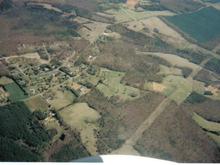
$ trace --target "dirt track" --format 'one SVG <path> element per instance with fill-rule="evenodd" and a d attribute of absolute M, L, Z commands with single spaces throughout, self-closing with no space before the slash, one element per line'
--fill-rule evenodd
<path fill-rule="evenodd" d="M 171 100 L 169 98 L 165 98 L 157 107 L 146 119 L 138 128 L 130 138 L 126 140 L 124 144 L 118 149 L 112 152 L 111 154 L 125 154 L 140 155 L 133 147 L 141 137 L 146 130 L 150 128 L 154 121 L 165 111 L 167 106 L 171 103 Z M 210 59 L 211 58 L 208 58 L 204 60 L 197 69 L 193 70 L 191 74 L 189 75 L 187 79 L 192 80 Z M 141 52 L 141 53 L 145 53 L 145 52 Z M 146 53 L 150 53 L 148 52 L 146 52 Z M 175 94 L 175 93 L 176 92 L 172 93 Z"/>
<path fill-rule="evenodd" d="M 133 149 L 133 147 L 144 132 L 146 130 L 151 126 L 156 119 L 165 109 L 170 103 L 172 101 L 168 98 L 167 98 L 163 100 L 159 105 L 150 115 L 139 127 L 133 135 L 128 139 L 126 141 L 123 145 L 122 147 L 117 150 L 111 153 L 114 154 L 136 154 L 138 153 L 134 151 L 132 152 L 131 146 Z M 129 152 L 128 150 L 129 148 Z"/>

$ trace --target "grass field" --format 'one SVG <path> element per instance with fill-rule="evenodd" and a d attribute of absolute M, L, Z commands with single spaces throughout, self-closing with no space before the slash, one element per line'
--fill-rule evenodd
<path fill-rule="evenodd" d="M 180 34 L 170 27 L 159 18 L 157 17 L 152 17 L 150 18 L 144 19 L 136 21 L 134 21 L 126 23 L 127 27 L 128 28 L 135 31 L 142 32 L 145 34 L 149 35 L 149 33 L 152 35 L 158 35 L 162 40 L 167 42 L 177 47 L 183 47 L 183 45 L 186 46 L 189 44 L 187 42 Z M 159 32 L 160 33 L 156 33 L 155 30 L 156 28 Z M 146 27 L 149 31 L 145 31 Z"/>
<path fill-rule="evenodd" d="M 215 132 L 220 132 L 220 123 L 216 123 L 216 122 L 209 121 L 205 119 L 199 115 L 195 113 L 194 112 L 193 117 L 194 121 L 201 127 L 206 130 L 208 131 Z"/>
<path fill-rule="evenodd" d="M 204 83 L 202 83 L 198 81 L 193 80 L 193 81 L 188 80 L 181 76 L 175 75 L 169 75 L 164 78 L 162 83 L 150 82 L 146 82 L 144 86 L 144 89 L 152 91 L 161 93 L 165 96 L 169 97 L 170 99 L 174 101 L 178 104 L 180 104 L 194 91 L 196 91 L 198 93 L 199 93 L 203 94 L 205 90 Z"/>
<path fill-rule="evenodd" d="M 3 86 L 8 84 L 13 83 L 13 80 L 9 79 L 11 78 L 4 77 L 0 77 L 0 85 L 4 85 Z"/>
<path fill-rule="evenodd" d="M 79 29 L 78 33 L 84 38 L 88 40 L 92 43 L 96 41 L 97 40 L 99 36 L 103 34 L 105 30 L 108 25 L 109 24 L 98 22 L 92 21 L 88 19 L 87 22 L 88 23 L 85 23 L 83 27 Z"/>
<path fill-rule="evenodd" d="M 173 100 L 179 104 L 183 102 L 190 94 L 192 91 L 192 84 L 188 81 L 182 77 L 180 76 L 168 76 L 163 80 L 163 84 L 168 88 L 165 89 L 163 94 Z"/>
<path fill-rule="evenodd" d="M 200 43 L 206 44 L 211 43 L 216 44 L 215 41 L 219 38 L 220 34 L 220 11 L 214 8 L 210 7 L 206 8 L 205 8 L 193 13 L 176 15 L 171 17 L 166 17 L 167 20 L 173 24 L 178 28 L 189 36 L 193 38 Z M 204 26 L 204 25 L 208 25 L 209 26 Z"/>
<path fill-rule="evenodd" d="M 150 53 L 146 53 L 146 55 L 150 55 L 162 58 L 163 59 L 170 63 L 173 66 L 180 67 L 180 68 L 184 67 L 189 68 L 192 70 L 196 70 L 196 69 L 200 68 L 200 66 L 191 62 L 190 61 L 186 59 L 181 57 L 174 54 L 158 53 L 148 52 Z"/>
<path fill-rule="evenodd" d="M 27 97 L 22 90 L 17 84 L 13 82 L 14 83 L 11 83 L 4 85 L 5 90 L 10 94 L 9 97 L 10 101 L 15 102 L 25 99 Z"/>
<path fill-rule="evenodd" d="M 101 68 L 100 76 L 103 81 L 103 83 L 100 83 L 97 87 L 97 89 L 101 91 L 105 96 L 109 98 L 113 96 L 119 97 L 119 99 L 123 101 L 126 100 L 130 100 L 137 99 L 140 95 L 140 91 L 136 88 L 124 85 L 120 83 L 121 80 L 125 74 L 126 73 L 121 72 L 113 71 Z"/>
<path fill-rule="evenodd" d="M 181 69 L 172 67 L 168 67 L 164 65 L 160 65 L 160 72 L 157 74 L 164 75 L 177 75 L 182 76 L 183 75 Z"/>
<path fill-rule="evenodd" d="M 71 92 L 67 90 L 61 89 L 59 89 L 55 88 L 57 89 L 52 89 L 52 99 L 48 100 L 49 103 L 57 110 L 58 110 L 64 107 L 69 105 L 69 104 L 73 103 L 73 102 L 75 98 L 74 94 Z"/>
<path fill-rule="evenodd" d="M 115 16 L 116 22 L 121 23 L 119 22 L 124 22 L 140 20 L 140 19 L 152 17 L 157 16 L 171 16 L 175 14 L 169 11 L 149 11 L 137 12 L 133 10 L 132 10 L 124 7 L 120 7 L 118 10 L 112 9 L 105 12 L 111 15 Z"/>
<path fill-rule="evenodd" d="M 177 13 L 183 13 L 191 11 L 193 11 L 197 10 L 203 6 L 202 4 L 196 1 L 188 0 L 160 0 L 160 5 L 167 9 Z"/>
<path fill-rule="evenodd" d="M 33 97 L 32 97 L 26 100 L 25 101 L 26 106 L 32 111 L 40 110 L 44 111 L 48 109 L 48 103 L 40 96 L 35 96 Z"/>
<path fill-rule="evenodd" d="M 94 130 L 97 130 L 98 128 L 96 122 L 100 117 L 99 113 L 95 110 L 91 108 L 85 103 L 77 103 L 75 104 L 70 106 L 59 112 L 65 123 L 68 125 L 73 129 L 75 129 L 79 131 L 82 142 L 86 147 L 89 152 L 93 154 L 96 154 L 96 149 L 97 151 L 96 144 L 96 139 Z"/>
<path fill-rule="evenodd" d="M 195 113 L 193 113 L 193 118 L 196 123 L 201 127 L 207 131 L 206 133 L 207 133 L 209 137 L 210 135 L 211 140 L 212 138 L 214 142 L 219 146 L 220 146 L 220 137 L 218 133 L 220 132 L 220 123 L 209 121 L 199 115 Z"/>

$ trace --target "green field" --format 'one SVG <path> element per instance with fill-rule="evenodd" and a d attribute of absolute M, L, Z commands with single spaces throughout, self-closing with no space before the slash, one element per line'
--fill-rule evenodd
<path fill-rule="evenodd" d="M 100 117 L 99 113 L 94 109 L 90 108 L 87 103 L 77 103 L 63 109 L 62 111 L 59 111 L 60 116 L 62 117 L 64 122 L 72 129 L 74 130 L 75 129 L 80 132 L 80 137 L 87 150 L 92 154 L 96 154 L 97 149 L 96 146 L 97 143 L 96 142 L 95 130 L 98 130 L 97 123 L 97 121 Z"/>
<path fill-rule="evenodd" d="M 220 130 L 220 124 L 216 122 L 206 120 L 206 119 L 199 115 L 195 113 L 193 115 L 193 119 L 199 126 L 205 130 L 206 130 L 206 132 L 211 139 L 213 139 L 214 142 L 219 146 L 220 146 L 220 138 L 219 134 Z"/>
<path fill-rule="evenodd" d="M 25 99 L 27 97 L 24 92 L 17 84 L 13 82 L 13 83 L 8 84 L 4 85 L 5 90 L 8 92 L 9 92 L 10 96 L 9 97 L 10 101 L 15 102 Z"/>
<path fill-rule="evenodd" d="M 5 77 L 0 77 L 0 85 L 4 86 L 5 85 L 12 83 L 13 83 L 13 80 L 9 79 L 11 78 Z"/>
<path fill-rule="evenodd" d="M 191 82 L 187 81 L 187 80 L 180 76 L 168 76 L 163 80 L 163 84 L 167 87 L 164 92 L 164 95 L 175 101 L 175 102 L 179 104 L 183 102 L 190 94 L 192 91 L 192 86 Z"/>
<path fill-rule="evenodd" d="M 121 85 L 121 81 L 125 73 L 121 72 L 113 71 L 105 69 L 101 69 L 100 76 L 103 82 L 104 83 L 100 83 L 97 87 L 98 90 L 102 92 L 105 96 L 109 98 L 113 96 L 115 96 L 124 101 L 127 100 L 131 100 L 139 98 L 140 94 L 140 91 L 136 88 L 122 84 Z"/>
<path fill-rule="evenodd" d="M 28 99 L 24 101 L 25 105 L 32 111 L 38 111 L 36 110 L 45 111 L 48 109 L 48 105 L 45 99 L 44 99 L 40 96 L 33 96 L 35 97 L 28 98 Z"/>
<path fill-rule="evenodd" d="M 194 121 L 201 127 L 206 130 L 208 131 L 215 132 L 220 132 L 220 124 L 216 122 L 209 121 L 198 115 L 199 114 L 194 113 L 193 116 Z"/>
<path fill-rule="evenodd" d="M 220 30 L 219 32 L 220 26 L 220 11 L 212 7 L 207 7 L 209 8 L 205 8 L 193 13 L 182 14 L 169 17 L 166 17 L 167 20 L 176 26 L 180 30 L 196 40 L 197 41 L 204 44 L 211 42 L 215 42 L 220 36 Z"/>
<path fill-rule="evenodd" d="M 220 2 L 220 0 L 202 0 L 203 2 L 207 2 L 216 3 Z"/>
<path fill-rule="evenodd" d="M 172 100 L 176 102 L 178 104 L 180 104 L 189 96 L 193 89 L 193 85 L 192 82 L 189 81 L 181 76 L 169 75 L 164 78 L 162 83 L 158 83 L 158 85 L 154 87 L 151 86 L 151 83 L 147 82 L 146 84 L 145 82 L 145 87 L 143 87 L 147 90 L 150 90 L 158 92 L 161 92 L 164 96 L 168 97 Z"/>

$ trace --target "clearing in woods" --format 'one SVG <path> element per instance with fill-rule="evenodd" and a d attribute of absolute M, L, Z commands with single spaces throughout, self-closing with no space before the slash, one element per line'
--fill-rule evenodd
<path fill-rule="evenodd" d="M 4 86 L 5 85 L 12 83 L 13 83 L 13 80 L 7 77 L 3 76 L 4 77 L 0 77 L 0 85 Z"/>
<path fill-rule="evenodd" d="M 159 35 L 159 37 L 163 40 L 178 47 L 186 47 L 189 45 L 188 41 L 183 38 L 180 34 L 170 27 L 159 18 L 157 17 L 150 17 L 152 18 L 143 19 L 138 21 L 134 21 L 126 23 L 127 27 L 132 30 L 140 32 L 140 31 L 147 34 L 155 35 Z M 145 30 L 143 30 L 147 28 L 148 29 L 147 33 Z M 157 33 L 154 31 L 157 30 Z"/>
<path fill-rule="evenodd" d="M 220 135 L 218 134 L 220 131 L 220 124 L 217 122 L 209 121 L 204 118 L 196 113 L 193 113 L 193 119 L 201 128 L 205 130 L 208 135 L 209 136 L 210 136 L 217 145 L 220 146 Z"/>
<path fill-rule="evenodd" d="M 55 88 L 51 90 L 51 95 L 50 99 L 48 99 L 49 104 L 53 105 L 51 106 L 53 107 L 57 110 L 58 110 L 73 103 L 73 102 L 75 98 L 74 94 L 70 91 L 68 90 L 57 88 Z"/>
<path fill-rule="evenodd" d="M 190 37 L 194 39 L 200 43 L 205 45 L 211 48 L 215 47 L 219 40 L 220 32 L 219 33 L 220 25 L 220 11 L 212 7 L 207 7 L 193 13 L 182 14 L 170 17 L 166 17 L 167 20 L 174 25 L 183 32 L 187 34 Z M 208 25 L 209 26 L 204 26 L 204 25 Z"/>
<path fill-rule="evenodd" d="M 170 63 L 171 65 L 179 67 L 186 67 L 191 69 L 194 70 L 192 71 L 197 70 L 202 68 L 198 65 L 188 61 L 188 60 L 173 54 L 169 54 L 157 52 L 156 53 L 154 52 L 140 52 L 138 51 L 135 53 L 140 54 L 151 55 L 156 56 L 162 58 Z"/>
<path fill-rule="evenodd" d="M 81 21 L 86 21 L 86 22 L 84 22 L 82 27 L 80 28 L 78 32 L 81 36 L 87 40 L 91 41 L 89 42 L 91 43 L 95 42 L 98 38 L 100 36 L 105 32 L 106 28 L 109 24 L 98 22 L 92 21 L 88 19 L 87 22 L 86 19 L 85 18 L 80 20 L 80 18 L 75 19 Z"/>
<path fill-rule="evenodd" d="M 26 95 L 25 95 L 24 91 L 14 82 L 12 83 L 11 83 L 4 85 L 4 89 L 9 93 L 9 99 L 11 102 L 15 102 L 20 101 L 26 98 L 28 96 Z"/>
<path fill-rule="evenodd" d="M 193 114 L 193 118 L 198 125 L 204 129 L 208 131 L 215 132 L 220 132 L 220 124 L 216 122 L 209 121 L 205 119 L 199 115 L 195 113 Z"/>
<path fill-rule="evenodd" d="M 172 16 L 175 14 L 169 11 L 147 11 L 137 12 L 131 9 L 121 6 L 120 8 L 116 10 L 117 9 L 111 9 L 106 11 L 106 13 L 107 13 L 114 16 L 115 18 L 117 23 L 123 23 L 127 22 L 140 20 L 146 18 L 154 17 L 159 16 Z"/>
<path fill-rule="evenodd" d="M 128 100 L 132 100 L 136 99 L 140 97 L 140 90 L 136 88 L 122 84 L 121 83 L 122 78 L 124 77 L 125 73 L 121 72 L 113 71 L 103 68 L 102 68 L 99 75 L 102 81 L 102 83 L 99 83 L 97 87 L 98 90 L 102 92 L 105 96 L 109 98 L 113 96 L 115 96 L 119 98 L 119 99 L 123 101 Z"/>
<path fill-rule="evenodd" d="M 96 140 L 95 130 L 98 130 L 97 121 L 100 117 L 99 113 L 95 110 L 91 108 L 86 104 L 88 103 L 77 103 L 67 107 L 60 111 L 59 112 L 59 113 L 63 119 L 63 121 L 73 129 L 75 129 L 79 131 L 80 132 L 80 136 L 81 138 L 83 143 L 87 149 L 92 155 L 96 155 L 97 153 L 96 154 L 97 149 L 96 144 L 97 138 Z"/>
<path fill-rule="evenodd" d="M 45 99 L 44 99 L 39 95 L 35 96 L 34 96 L 30 98 L 29 98 L 24 101 L 28 108 L 33 112 L 33 111 L 37 111 L 39 110 L 44 111 L 48 110 L 49 105 L 46 101 Z"/>

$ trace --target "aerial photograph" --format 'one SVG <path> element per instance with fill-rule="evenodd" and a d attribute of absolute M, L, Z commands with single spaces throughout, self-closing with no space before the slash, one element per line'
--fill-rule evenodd
<path fill-rule="evenodd" d="M 180 163 L 220 163 L 220 0 L 0 0 L 0 162 L 71 162 L 85 158 L 101 155 L 129 155 L 153 158 Z"/>

